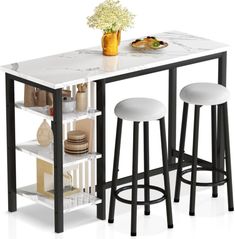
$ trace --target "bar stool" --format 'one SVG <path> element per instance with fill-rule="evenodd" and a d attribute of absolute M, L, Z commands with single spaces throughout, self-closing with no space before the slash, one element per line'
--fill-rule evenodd
<path fill-rule="evenodd" d="M 131 204 L 131 236 L 136 236 L 137 206 L 138 205 L 145 205 L 145 215 L 150 215 L 150 205 L 156 203 L 166 200 L 166 204 L 168 228 L 173 228 L 172 212 L 171 203 L 170 189 L 168 169 L 167 152 L 165 128 L 165 122 L 164 118 L 166 110 L 163 104 L 156 100 L 148 98 L 131 98 L 122 101 L 117 104 L 115 108 L 115 113 L 117 117 L 117 125 L 114 158 L 112 180 L 109 215 L 108 223 L 113 223 L 114 221 L 115 201 L 116 199 L 124 203 Z M 133 121 L 133 153 L 132 176 L 132 185 L 122 187 L 117 190 L 117 182 L 119 167 L 119 156 L 121 140 L 122 124 L 123 120 Z M 155 186 L 149 184 L 149 122 L 154 120 L 159 120 L 160 124 L 160 129 L 162 153 L 164 183 L 165 189 Z M 144 131 L 144 185 L 137 185 L 138 175 L 138 151 L 139 129 L 139 123 L 143 121 Z M 132 198 L 130 201 L 119 196 L 119 192 L 132 189 Z M 162 193 L 162 197 L 150 201 L 150 190 L 155 190 Z M 137 188 L 144 188 L 144 201 L 137 201 Z"/>
<path fill-rule="evenodd" d="M 229 96 L 228 90 L 222 85 L 210 83 L 194 83 L 183 88 L 180 93 L 180 98 L 184 101 L 182 123 L 181 129 L 180 144 L 178 166 L 176 182 L 174 202 L 179 202 L 180 194 L 181 181 L 191 186 L 190 199 L 190 206 L 189 215 L 195 215 L 195 206 L 196 186 L 212 186 L 212 196 L 217 198 L 217 186 L 223 185 L 226 181 L 227 185 L 228 201 L 228 208 L 230 212 L 234 210 L 233 200 L 232 181 L 231 166 L 230 153 L 229 130 L 228 120 L 227 103 Z M 197 167 L 198 147 L 199 125 L 200 106 L 211 106 L 212 138 L 212 167 Z M 192 166 L 190 169 L 182 170 L 182 166 L 184 159 L 184 153 L 188 108 L 188 104 L 192 104 L 195 105 L 194 118 L 193 148 L 192 157 Z M 216 113 L 217 107 L 222 110 L 223 118 L 223 128 L 225 144 L 225 157 L 226 171 L 219 169 L 217 160 L 216 133 Z M 197 171 L 212 171 L 212 182 L 197 182 Z M 188 173 L 191 172 L 191 180 L 187 180 L 182 176 Z"/>

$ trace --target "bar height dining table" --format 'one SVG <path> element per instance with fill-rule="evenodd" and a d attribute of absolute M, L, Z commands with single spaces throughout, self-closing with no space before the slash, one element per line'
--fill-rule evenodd
<path fill-rule="evenodd" d="M 54 115 L 52 118 L 52 127 L 54 135 L 54 153 L 53 157 L 54 169 L 54 216 L 55 232 L 59 233 L 64 231 L 64 208 L 63 185 L 63 166 L 64 160 L 62 132 L 63 117 L 62 108 L 62 89 L 66 87 L 86 82 L 90 82 L 94 83 L 96 91 L 96 110 L 100 111 L 101 115 L 97 117 L 96 126 L 97 130 L 96 139 L 96 144 L 97 152 L 101 154 L 101 158 L 97 160 L 96 181 L 96 197 L 101 200 L 97 205 L 97 218 L 105 221 L 106 215 L 105 207 L 106 203 L 105 190 L 111 187 L 111 182 L 107 181 L 105 176 L 106 168 L 106 149 L 109 145 L 105 138 L 106 132 L 105 115 L 106 117 L 106 84 L 135 77 L 167 70 L 169 71 L 168 110 L 168 140 L 169 170 L 173 170 L 177 168 L 176 158 L 178 157 L 178 152 L 176 148 L 176 115 L 177 111 L 176 102 L 177 97 L 176 93 L 177 87 L 177 68 L 201 62 L 218 59 L 218 67 L 214 70 L 218 71 L 218 84 L 226 86 L 226 69 L 227 53 L 228 45 L 177 31 L 170 31 L 154 35 L 170 45 L 162 50 L 140 51 L 131 48 L 130 44 L 133 40 L 122 41 L 119 47 L 119 55 L 114 57 L 103 56 L 101 47 L 88 48 L 65 53 L 7 65 L 0 67 L 6 74 L 6 99 L 7 145 L 8 187 L 8 209 L 11 213 L 17 210 L 16 162 L 16 158 L 15 111 L 16 104 L 14 95 L 15 87 L 15 82 L 19 82 L 33 86 L 47 91 L 53 93 L 54 105 Z M 217 148 L 219 169 L 223 169 L 224 165 L 223 161 L 224 153 L 223 124 L 223 119 L 221 109 L 218 110 L 217 139 Z M 131 176 L 118 179 L 118 185 L 131 182 Z M 150 176 L 156 175 L 162 173 L 162 168 L 155 168 L 150 171 Z M 198 161 L 199 165 L 211 167 L 211 163 L 199 158 Z M 192 156 L 185 154 L 185 162 L 191 163 Z M 139 180 L 144 177 L 144 173 L 138 173 Z"/>

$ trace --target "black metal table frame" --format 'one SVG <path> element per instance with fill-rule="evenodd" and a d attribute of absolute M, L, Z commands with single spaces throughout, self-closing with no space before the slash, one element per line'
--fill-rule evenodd
<path fill-rule="evenodd" d="M 106 106 L 105 108 L 106 94 L 105 89 L 106 84 L 130 78 L 166 70 L 169 70 L 168 113 L 168 143 L 169 165 L 169 170 L 173 170 L 177 168 L 176 157 L 178 157 L 178 152 L 176 149 L 176 126 L 177 72 L 177 68 L 184 66 L 209 60 L 218 59 L 218 84 L 226 86 L 226 76 L 227 52 L 221 52 L 183 61 L 124 74 L 98 80 L 96 80 L 97 109 L 103 113 L 97 119 L 97 151 L 102 154 L 102 158 L 97 161 L 97 183 L 96 187 L 97 195 L 103 201 L 97 207 L 97 218 L 105 221 L 106 215 L 106 201 L 105 190 L 111 187 L 111 182 L 106 180 L 106 157 L 105 122 Z M 14 81 L 24 83 L 47 91 L 53 93 L 54 107 L 54 117 L 52 122 L 52 126 L 54 137 L 54 162 L 54 186 L 55 190 L 54 205 L 54 216 L 55 232 L 59 233 L 64 231 L 63 199 L 63 166 L 62 131 L 62 89 L 53 89 L 7 73 L 6 74 L 6 113 L 7 135 L 7 159 L 8 181 L 8 211 L 13 212 L 17 210 L 16 187 L 16 161 L 15 126 L 15 109 L 14 86 Z M 223 121 L 222 112 L 220 107 L 218 111 L 217 142 L 217 151 L 219 168 L 223 170 L 224 166 L 223 158 L 224 154 Z M 117 180 L 119 185 L 131 182 L 132 176 L 128 176 Z M 156 175 L 162 173 L 162 167 L 150 170 L 150 176 Z M 199 158 L 197 163 L 202 166 L 211 166 L 211 163 Z M 186 154 L 184 158 L 186 162 L 190 163 L 192 159 L 191 155 Z M 144 178 L 144 172 L 138 174 L 138 179 Z M 223 178 L 223 175 L 218 176 Z"/>

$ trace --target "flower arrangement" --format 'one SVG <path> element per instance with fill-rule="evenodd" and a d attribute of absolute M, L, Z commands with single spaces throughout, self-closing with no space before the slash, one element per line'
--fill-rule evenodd
<path fill-rule="evenodd" d="M 119 0 L 105 0 L 105 1 L 96 7 L 93 15 L 87 18 L 89 22 L 87 22 L 89 27 L 99 29 L 103 31 L 105 33 L 111 33 L 123 30 L 125 30 L 129 27 L 133 27 L 134 14 L 130 13 L 128 9 L 124 7 L 122 7 Z"/>

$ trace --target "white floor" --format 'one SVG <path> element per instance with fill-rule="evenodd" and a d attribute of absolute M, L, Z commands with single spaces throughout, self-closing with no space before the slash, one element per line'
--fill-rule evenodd
<path fill-rule="evenodd" d="M 219 187 L 219 197 L 215 199 L 211 197 L 211 188 L 198 188 L 196 200 L 196 216 L 192 217 L 188 216 L 189 200 L 189 186 L 182 183 L 182 190 L 180 204 L 173 203 L 173 209 L 174 229 L 167 229 L 166 219 L 165 202 L 151 206 L 151 216 L 144 216 L 144 208 L 139 206 L 138 213 L 138 229 L 137 233 L 138 237 L 155 238 L 206 238 L 210 237 L 214 239 L 219 238 L 232 238 L 232 235 L 235 234 L 235 213 L 227 211 L 227 191 L 225 186 Z M 26 199 L 18 197 L 18 211 L 14 213 L 9 213 L 1 206 L 0 218 L 1 226 L 1 234 L 6 238 L 49 238 L 100 238 L 104 239 L 109 238 L 128 238 L 130 233 L 130 206 L 117 202 L 115 218 L 114 224 L 110 224 L 106 221 L 101 221 L 96 219 L 96 206 L 79 210 L 65 215 L 65 232 L 61 234 L 55 234 L 53 231 L 53 215 L 52 211 L 39 205 L 33 204 Z M 162 176 L 156 176 L 151 179 L 152 183 L 156 183 L 162 186 Z M 175 172 L 170 173 L 172 189 L 172 199 L 175 182 Z M 110 192 L 108 189 L 107 194 L 107 214 L 108 210 Z M 201 181 L 209 179 L 209 175 L 203 176 L 199 175 Z M 158 195 L 156 193 L 152 193 L 153 197 Z M 129 197 L 126 193 L 125 197 Z M 5 201 L 2 205 L 6 205 Z"/>

